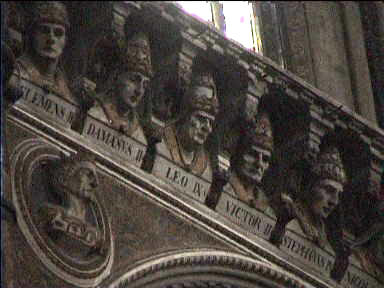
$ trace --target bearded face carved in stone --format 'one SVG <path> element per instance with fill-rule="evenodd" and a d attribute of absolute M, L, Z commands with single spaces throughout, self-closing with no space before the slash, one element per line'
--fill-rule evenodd
<path fill-rule="evenodd" d="M 40 56 L 44 58 L 49 58 L 53 60 L 59 58 L 63 52 L 65 46 L 66 40 L 66 30 L 64 26 L 60 24 L 48 23 L 42 23 L 37 25 L 34 31 L 33 43 L 33 47 L 36 53 Z"/>
<path fill-rule="evenodd" d="M 310 192 L 313 196 L 313 201 L 310 207 L 310 211 L 312 211 L 313 215 L 317 218 L 325 219 L 332 213 L 339 203 L 340 196 L 343 191 L 343 186 L 342 184 L 331 179 L 323 179 L 315 184 Z"/>
<path fill-rule="evenodd" d="M 242 156 L 240 163 L 240 167 L 238 169 L 239 174 L 249 182 L 261 183 L 263 177 L 265 172 L 270 166 L 271 152 L 258 146 L 252 145 L 249 150 L 245 151 Z"/>
<path fill-rule="evenodd" d="M 186 137 L 191 146 L 199 146 L 203 145 L 206 141 L 209 135 L 212 131 L 212 127 L 215 117 L 212 115 L 203 111 L 195 111 L 191 113 L 189 118 L 184 125 L 185 129 Z"/>
<path fill-rule="evenodd" d="M 271 158 L 273 151 L 273 145 L 272 126 L 267 112 L 261 112 L 252 118 L 246 120 L 241 124 L 241 129 L 242 133 L 237 141 L 236 148 L 231 156 L 230 162 L 231 164 L 231 172 L 228 185 L 224 188 L 232 194 L 232 190 L 238 196 L 239 200 L 247 204 L 252 207 L 267 213 L 273 213 L 270 204 L 270 196 L 264 189 L 262 182 L 263 178 L 271 163 Z"/>
<path fill-rule="evenodd" d="M 180 133 L 184 144 L 187 150 L 193 150 L 200 146 L 204 145 L 208 137 L 211 133 L 213 128 L 213 124 L 215 120 L 215 116 L 211 113 L 199 109 L 195 109 L 197 110 L 192 111 L 189 116 L 181 127 Z M 209 102 L 214 96 L 214 92 L 212 88 L 202 86 L 198 86 L 193 89 L 193 93 L 190 97 L 194 99 L 207 99 Z"/>
<path fill-rule="evenodd" d="M 147 88 L 149 84 L 149 77 L 144 76 L 141 72 L 127 72 L 120 75 L 117 81 L 116 86 L 116 96 L 122 104 L 123 106 L 127 106 L 130 108 L 136 108 L 142 99 Z"/>

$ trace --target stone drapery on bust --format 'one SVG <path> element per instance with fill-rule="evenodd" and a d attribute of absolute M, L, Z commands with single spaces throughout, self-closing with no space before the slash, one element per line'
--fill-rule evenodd
<path fill-rule="evenodd" d="M 55 203 L 44 203 L 41 209 L 41 212 L 47 222 L 47 228 L 51 235 L 57 235 L 61 233 L 84 244 L 88 247 L 95 248 L 100 246 L 102 237 L 99 229 L 95 223 L 90 223 L 87 216 L 93 204 L 97 202 L 95 194 L 99 182 L 94 161 L 91 155 L 82 153 L 61 160 L 50 169 L 49 176 L 50 192 L 53 199 L 56 199 Z"/>
<path fill-rule="evenodd" d="M 290 195 L 282 193 L 281 198 L 282 202 L 278 212 L 280 221 L 285 223 L 285 225 L 293 219 L 296 219 L 304 233 L 313 241 L 319 245 L 324 246 L 326 241 L 325 228 L 325 221 L 336 208 L 339 204 L 341 194 L 343 191 L 343 186 L 346 181 L 346 176 L 338 149 L 333 146 L 329 146 L 320 153 L 316 162 L 310 171 L 306 171 L 301 188 L 297 195 Z M 271 241 L 279 245 L 284 233 L 281 229 L 280 223 L 277 223 L 271 237 Z"/>
<path fill-rule="evenodd" d="M 184 95 L 181 103 L 180 118 L 173 124 L 164 129 L 164 138 L 162 142 L 157 145 L 157 151 L 171 159 L 186 170 L 203 177 L 210 181 L 212 177 L 212 171 L 208 152 L 205 146 L 207 138 L 211 134 L 216 115 L 217 115 L 219 106 L 216 86 L 210 71 L 199 71 L 193 73 L 191 84 Z"/>
<path fill-rule="evenodd" d="M 255 118 L 244 122 L 243 133 L 239 138 L 234 152 L 231 156 L 231 168 L 229 182 L 224 188 L 226 191 L 236 195 L 240 200 L 251 206 L 268 213 L 273 214 L 269 204 L 269 200 L 262 187 L 262 180 L 264 175 L 270 164 L 273 147 L 273 140 L 271 123 L 267 114 L 261 111 Z"/>
<path fill-rule="evenodd" d="M 149 87 L 149 82 L 152 75 L 152 71 L 149 39 L 144 32 L 137 32 L 127 41 L 124 52 L 120 57 L 120 62 L 121 66 L 116 70 L 112 72 L 106 84 L 101 88 L 104 92 L 101 93 L 103 96 L 99 103 L 89 110 L 89 114 L 128 136 L 134 137 L 146 145 L 146 140 L 141 126 L 137 108 Z"/>
<path fill-rule="evenodd" d="M 37 1 L 32 4 L 33 6 L 29 15 L 27 28 L 25 32 L 26 45 L 25 52 L 16 60 L 18 69 L 14 70 L 16 75 L 10 81 L 10 86 L 17 86 L 18 80 L 18 76 L 24 78 L 46 89 L 59 95 L 73 104 L 79 104 L 79 101 L 72 94 L 69 88 L 67 79 L 59 64 L 60 59 L 67 41 L 67 35 L 69 27 L 69 23 L 67 11 L 65 5 L 57 1 Z"/>
<path fill-rule="evenodd" d="M 298 198 L 294 200 L 288 195 L 283 195 L 282 198 L 284 203 L 292 215 L 298 222 L 302 230 L 309 238 L 320 246 L 325 246 L 326 240 L 325 221 L 336 208 L 339 204 L 340 198 L 343 191 L 343 186 L 346 181 L 346 176 L 338 149 L 332 146 L 322 151 L 312 169 L 311 177 L 307 175 L 303 179 L 307 181 L 303 186 L 304 193 L 300 193 Z"/>
<path fill-rule="evenodd" d="M 280 246 L 282 242 L 286 225 L 293 220 L 297 221 L 298 225 L 306 236 L 317 245 L 324 248 L 330 244 L 336 255 L 335 263 L 331 271 L 331 278 L 339 282 L 342 278 L 348 266 L 348 258 L 350 254 L 350 250 L 344 243 L 342 238 L 343 236 L 340 219 L 340 211 L 339 203 L 344 184 L 346 183 L 346 176 L 339 151 L 335 146 L 329 145 L 320 152 L 316 161 L 310 170 L 305 172 L 302 178 L 303 182 L 296 196 L 284 193 L 281 194 L 281 202 L 276 210 L 277 217 L 277 221 L 271 233 L 270 240 L 274 245 Z M 291 224 L 295 225 L 295 221 Z"/>

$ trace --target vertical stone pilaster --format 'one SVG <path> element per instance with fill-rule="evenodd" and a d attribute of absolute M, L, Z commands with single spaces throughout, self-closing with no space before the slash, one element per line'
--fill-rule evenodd
<path fill-rule="evenodd" d="M 276 4 L 269 1 L 253 1 L 253 13 L 256 18 L 254 22 L 258 22 L 261 41 L 260 46 L 261 50 L 260 53 L 276 62 L 284 67 L 285 65 L 285 60 L 283 56 L 282 39 L 281 40 L 280 26 L 278 23 L 277 11 Z"/>
<path fill-rule="evenodd" d="M 328 1 L 309 1 L 303 3 L 305 7 L 306 20 L 308 24 L 308 32 L 311 51 L 314 75 L 315 75 L 315 86 L 328 94 L 334 99 L 353 110 L 355 110 L 355 100 L 352 95 L 351 86 L 351 81 L 349 72 L 348 61 L 345 44 L 345 38 L 339 3 Z"/>
<path fill-rule="evenodd" d="M 305 4 L 299 1 L 293 1 L 291 2 L 286 2 L 280 3 L 278 7 L 282 12 L 283 16 L 282 19 L 283 31 L 285 31 L 285 37 L 287 42 L 286 49 L 287 49 L 286 54 L 287 69 L 291 71 L 312 84 L 315 84 L 315 79 L 312 64 L 312 60 L 306 16 L 305 8 Z"/>
<path fill-rule="evenodd" d="M 358 4 L 354 2 L 342 2 L 341 8 L 346 38 L 346 48 L 351 79 L 352 93 L 355 98 L 356 110 L 359 114 L 375 123 L 377 122 L 376 116 L 369 67 L 368 69 L 367 55 L 363 36 L 364 32 L 362 26 L 361 17 Z"/>

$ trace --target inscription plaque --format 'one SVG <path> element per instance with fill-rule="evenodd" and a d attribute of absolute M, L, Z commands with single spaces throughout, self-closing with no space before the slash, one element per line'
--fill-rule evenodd
<path fill-rule="evenodd" d="M 153 169 L 152 174 L 161 178 L 176 188 L 176 189 L 201 202 L 204 203 L 210 188 L 211 183 L 204 179 L 200 177 L 193 175 L 171 161 L 161 156 L 157 156 L 155 160 Z"/>
<path fill-rule="evenodd" d="M 127 161 L 132 164 L 139 167 L 141 166 L 147 148 L 144 144 L 117 131 L 109 127 L 102 122 L 99 121 L 90 116 L 89 115 L 86 119 L 82 135 L 86 138 L 100 151 L 104 154 L 113 158 L 116 158 L 120 160 Z"/>
<path fill-rule="evenodd" d="M 21 98 L 15 103 L 16 106 L 26 111 L 39 118 L 64 127 L 70 128 L 79 110 L 78 108 L 60 97 L 24 79 L 20 79 L 19 87 L 23 93 Z"/>
<path fill-rule="evenodd" d="M 225 192 L 223 192 L 216 207 L 216 211 L 220 214 L 226 217 L 244 229 L 268 241 L 276 220 L 253 208 L 244 203 Z M 280 249 L 304 263 L 319 272 L 325 277 L 329 277 L 329 273 L 333 266 L 334 260 L 334 256 L 315 245 L 303 237 L 288 229 L 284 237 Z M 383 287 L 375 279 L 364 273 L 354 265 L 349 265 L 347 272 L 341 283 L 341 286 L 355 288 L 378 288 Z"/>

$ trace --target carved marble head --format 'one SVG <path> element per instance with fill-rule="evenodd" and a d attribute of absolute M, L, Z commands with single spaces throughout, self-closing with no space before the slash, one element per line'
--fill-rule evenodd
<path fill-rule="evenodd" d="M 264 175 L 266 170 L 269 168 L 273 149 L 273 142 L 272 127 L 268 115 L 265 113 L 259 113 L 255 118 L 245 122 L 242 130 L 242 134 L 239 138 L 236 151 L 235 150 L 231 157 L 231 165 L 239 175 L 242 178 L 247 181 L 260 184 Z"/>
<path fill-rule="evenodd" d="M 311 213 L 317 218 L 325 219 L 333 212 L 339 203 L 341 194 L 343 191 L 343 187 L 346 182 L 346 176 L 340 154 L 336 147 L 329 147 L 320 153 L 316 162 L 312 169 L 313 174 L 316 178 L 312 180 L 312 184 L 307 192 L 307 200 Z"/>
<path fill-rule="evenodd" d="M 122 67 L 124 71 L 131 72 L 137 72 L 149 78 L 153 76 L 152 66 L 151 59 L 151 55 L 150 42 L 147 34 L 138 30 L 129 40 L 128 38 L 125 49 L 125 54 L 122 55 Z"/>
<path fill-rule="evenodd" d="M 112 87 L 113 96 L 120 108 L 136 108 L 143 98 L 149 86 L 150 80 L 153 74 L 151 60 L 150 45 L 149 40 L 146 34 L 142 32 L 137 32 L 127 41 L 124 47 L 124 53 L 120 55 L 120 62 L 121 66 L 116 69 L 110 78 L 109 84 L 108 85 Z"/>
<path fill-rule="evenodd" d="M 60 57 L 66 44 L 66 32 L 69 27 L 69 22 L 66 8 L 61 2 L 53 1 L 42 2 L 44 1 L 39 1 L 34 3 L 34 4 L 29 21 L 29 43 L 29 49 L 32 48 L 35 53 L 44 58 L 56 59 Z"/>
<path fill-rule="evenodd" d="M 217 91 L 216 85 L 212 73 L 206 70 L 198 71 L 192 74 L 192 78 L 188 88 L 183 99 L 182 107 L 183 111 L 187 111 L 191 113 L 198 110 L 203 111 L 212 115 L 212 116 L 216 116 L 218 112 L 219 106 Z"/>
<path fill-rule="evenodd" d="M 208 71 L 201 71 L 192 75 L 192 81 L 183 98 L 181 108 L 181 112 L 184 116 L 181 122 L 180 129 L 185 142 L 189 143 L 189 146 L 200 146 L 204 144 L 212 131 L 215 118 L 218 112 L 219 106 L 216 86 L 212 76 Z"/>
<path fill-rule="evenodd" d="M 96 167 L 92 156 L 84 153 L 80 153 L 62 160 L 51 172 L 52 179 L 51 180 L 52 187 L 55 191 L 56 194 L 65 195 L 69 193 L 80 199 L 92 200 L 93 198 L 94 189 L 98 186 L 98 179 L 96 171 Z"/>

